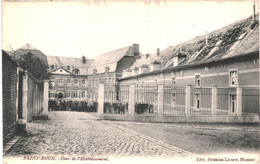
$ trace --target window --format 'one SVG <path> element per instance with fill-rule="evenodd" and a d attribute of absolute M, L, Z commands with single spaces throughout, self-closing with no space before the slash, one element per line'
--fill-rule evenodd
<path fill-rule="evenodd" d="M 79 85 L 81 88 L 82 83 L 80 79 L 78 83 Z"/>
<path fill-rule="evenodd" d="M 80 73 L 79 69 L 74 69 L 73 72 L 75 74 L 79 74 Z"/>
<path fill-rule="evenodd" d="M 109 71 L 109 66 L 106 66 L 105 68 L 105 72 L 108 73 Z"/>
<path fill-rule="evenodd" d="M 85 80 L 82 80 L 82 86 L 85 87 Z"/>
<path fill-rule="evenodd" d="M 50 92 L 49 97 L 50 98 L 54 98 L 55 97 L 55 93 L 54 92 Z"/>
<path fill-rule="evenodd" d="M 230 95 L 230 104 L 231 112 L 233 115 L 236 111 L 236 95 Z"/>
<path fill-rule="evenodd" d="M 82 98 L 85 98 L 85 91 L 82 91 Z"/>
<path fill-rule="evenodd" d="M 172 85 L 175 89 L 176 79 L 175 81 L 175 77 L 176 76 L 172 77 Z"/>
<path fill-rule="evenodd" d="M 81 91 L 79 91 L 78 94 L 78 98 L 81 98 L 82 94 L 81 96 Z"/>
<path fill-rule="evenodd" d="M 172 107 L 175 107 L 176 102 L 175 104 L 176 101 L 176 98 L 175 93 L 172 93 Z"/>
<path fill-rule="evenodd" d="M 55 69 L 54 68 L 54 65 L 51 65 L 51 70 Z"/>
<path fill-rule="evenodd" d="M 71 94 L 70 96 L 70 92 L 66 92 L 66 98 L 70 98 Z"/>
<path fill-rule="evenodd" d="M 200 87 L 201 85 L 201 80 L 200 75 L 195 75 L 195 85 L 196 87 Z"/>
<path fill-rule="evenodd" d="M 70 66 L 67 66 L 67 70 L 70 71 Z"/>
<path fill-rule="evenodd" d="M 67 84 L 70 85 L 71 84 L 71 80 L 69 79 L 67 79 Z"/>
<path fill-rule="evenodd" d="M 73 98 L 77 98 L 78 97 L 77 92 L 74 92 L 74 94 Z"/>
<path fill-rule="evenodd" d="M 55 86 L 55 80 L 50 80 L 50 82 L 51 86 Z"/>
<path fill-rule="evenodd" d="M 97 73 L 97 69 L 95 67 L 93 70 L 93 74 L 96 74 Z"/>
<path fill-rule="evenodd" d="M 78 84 L 78 80 L 76 78 L 74 81 L 74 86 L 77 86 Z"/>
<path fill-rule="evenodd" d="M 200 94 L 195 94 L 195 101 L 196 109 L 199 109 L 200 107 Z"/>
<path fill-rule="evenodd" d="M 237 84 L 237 71 L 230 71 L 230 86 L 236 86 Z"/>
<path fill-rule="evenodd" d="M 59 86 L 62 86 L 63 84 L 63 79 L 59 79 Z"/>
<path fill-rule="evenodd" d="M 253 60 L 254 64 L 258 64 L 259 62 L 259 58 Z"/>
<path fill-rule="evenodd" d="M 158 82 L 158 78 L 155 78 L 155 83 L 157 86 Z"/>

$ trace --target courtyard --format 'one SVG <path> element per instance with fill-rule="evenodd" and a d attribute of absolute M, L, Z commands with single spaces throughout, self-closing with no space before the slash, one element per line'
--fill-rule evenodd
<path fill-rule="evenodd" d="M 15 158 L 26 160 L 30 158 L 35 158 L 44 156 L 50 160 L 62 160 L 76 158 L 91 160 L 88 158 L 97 158 L 105 160 L 120 158 L 122 159 L 127 158 L 162 159 L 170 160 L 175 159 L 192 159 L 196 161 L 197 157 L 215 157 L 220 154 L 230 154 L 237 155 L 237 158 L 246 157 L 253 157 L 256 161 L 259 148 L 259 127 L 255 124 L 218 124 L 164 123 L 145 123 L 131 122 L 109 121 L 99 120 L 94 114 L 82 112 L 54 111 L 49 113 L 49 120 L 37 120 L 27 124 L 27 134 L 21 137 L 18 141 L 5 155 L 4 159 L 9 160 Z"/>

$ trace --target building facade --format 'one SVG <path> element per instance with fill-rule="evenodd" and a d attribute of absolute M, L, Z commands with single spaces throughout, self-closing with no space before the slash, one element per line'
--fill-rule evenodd
<path fill-rule="evenodd" d="M 121 84 L 125 84 L 132 83 L 150 85 L 164 84 L 168 86 L 183 87 L 186 85 L 190 85 L 193 87 L 210 87 L 214 85 L 220 87 L 259 87 L 259 29 L 257 24 L 254 28 L 251 28 L 252 18 L 246 18 L 248 19 L 241 20 L 219 30 L 209 33 L 207 38 L 204 36 L 200 36 L 176 46 L 170 47 L 160 52 L 157 52 L 156 58 L 147 65 L 141 64 L 145 62 L 139 62 L 139 65 L 136 64 L 131 66 L 130 69 L 124 70 L 124 76 L 119 80 Z"/>
<path fill-rule="evenodd" d="M 109 52 L 102 54 L 95 60 L 91 59 L 86 59 L 85 57 L 79 58 L 64 57 L 52 56 L 47 56 L 48 63 L 49 67 L 50 77 L 50 85 L 49 98 L 52 99 L 79 100 L 97 101 L 98 95 L 98 87 L 99 83 L 104 83 L 107 85 L 115 85 L 118 78 L 122 77 L 122 70 L 127 68 L 134 63 L 134 62 L 139 56 L 139 44 L 132 44 L 134 45 L 122 48 Z"/>
<path fill-rule="evenodd" d="M 93 60 L 91 59 L 86 59 L 85 57 L 79 58 L 57 57 L 59 56 L 47 56 L 49 66 L 50 78 L 49 98 L 52 99 L 78 100 L 86 100 L 87 98 L 87 75 L 86 77 L 88 67 Z"/>

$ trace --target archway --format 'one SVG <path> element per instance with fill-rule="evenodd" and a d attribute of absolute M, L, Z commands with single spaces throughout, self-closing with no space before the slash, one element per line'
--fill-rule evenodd
<path fill-rule="evenodd" d="M 58 93 L 58 98 L 61 99 L 63 98 L 63 93 Z"/>

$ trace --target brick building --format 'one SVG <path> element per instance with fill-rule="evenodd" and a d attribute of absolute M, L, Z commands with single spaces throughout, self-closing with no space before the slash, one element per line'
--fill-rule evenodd
<path fill-rule="evenodd" d="M 213 85 L 220 87 L 259 87 L 259 40 L 258 15 L 255 21 L 250 18 L 244 19 L 222 28 L 207 34 L 206 36 L 200 36 L 178 45 L 170 47 L 161 51 L 158 50 L 156 54 L 148 55 L 142 57 L 128 69 L 124 71 L 123 78 L 119 79 L 120 84 L 133 83 L 151 85 L 164 84 L 168 86 L 183 87 L 186 85 L 190 85 L 193 87 L 210 87 Z"/>
<path fill-rule="evenodd" d="M 115 85 L 118 78 L 122 77 L 122 70 L 127 68 L 134 63 L 134 62 L 139 56 L 139 44 L 132 44 L 134 45 L 122 48 L 109 52 L 102 54 L 95 59 L 86 59 L 85 57 L 79 58 L 64 57 L 52 56 L 47 56 L 48 66 L 49 64 L 50 80 L 50 92 L 49 96 L 51 99 L 60 98 L 64 98 L 70 100 L 74 99 L 96 101 L 98 96 L 97 92 L 98 88 L 98 84 L 101 82 L 107 85 Z"/>
<path fill-rule="evenodd" d="M 85 57 L 79 58 L 64 57 L 52 56 L 47 56 L 48 64 L 49 64 L 50 78 L 49 98 L 53 99 L 56 98 L 64 98 L 68 100 L 75 99 L 79 99 L 77 100 L 84 99 L 84 101 L 87 97 L 87 71 L 89 66 L 93 61 L 93 59 L 85 59 Z"/>
<path fill-rule="evenodd" d="M 182 89 L 186 86 L 191 86 L 191 90 L 192 94 L 191 103 L 193 105 L 192 112 L 200 111 L 203 108 L 209 108 L 211 101 L 209 98 L 212 92 L 210 90 L 211 87 L 217 87 L 217 99 L 216 101 L 218 110 L 222 115 L 223 113 L 238 114 L 238 105 L 244 114 L 252 114 L 259 115 L 259 39 L 258 14 L 256 19 L 249 18 L 239 21 L 203 36 L 198 37 L 178 45 L 170 47 L 160 52 L 156 53 L 154 60 L 147 65 L 142 64 L 143 62 L 136 63 L 126 70 L 123 78 L 119 79 L 119 84 L 135 84 L 139 86 L 156 86 L 159 84 L 169 87 Z M 171 104 L 176 104 L 176 98 L 179 104 L 184 104 L 182 96 L 176 97 L 177 94 L 180 95 L 176 89 L 170 89 L 175 92 L 169 93 Z M 240 89 L 242 93 L 241 99 L 238 98 L 238 90 Z M 149 57 L 145 56 L 142 60 L 149 61 Z M 203 93 L 209 91 L 209 93 Z"/>
<path fill-rule="evenodd" d="M 17 127 L 18 113 L 18 89 L 17 91 L 18 85 L 18 80 L 17 73 L 18 67 L 17 65 L 5 51 L 2 51 L 2 78 L 3 98 L 3 104 L 2 108 L 3 112 L 3 142 L 4 144 L 8 142 L 14 135 L 16 131 Z"/>
<path fill-rule="evenodd" d="M 122 72 L 123 70 L 128 68 L 134 63 L 136 59 L 140 58 L 139 45 L 137 44 L 132 44 L 134 45 L 125 47 L 109 52 L 102 54 L 96 58 L 88 69 L 87 77 L 89 78 L 87 79 L 88 85 L 88 97 L 93 100 L 97 100 L 98 92 L 97 94 L 98 88 L 98 84 L 102 82 L 106 85 L 113 85 L 117 84 L 117 79 L 122 77 Z"/>

